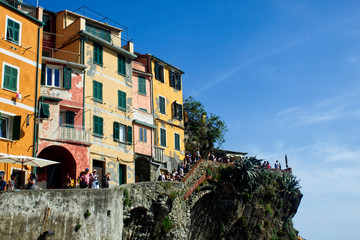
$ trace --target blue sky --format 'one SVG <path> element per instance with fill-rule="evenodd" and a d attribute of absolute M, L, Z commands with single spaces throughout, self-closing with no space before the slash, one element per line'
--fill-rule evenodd
<path fill-rule="evenodd" d="M 208 111 L 221 116 L 227 123 L 229 131 L 226 135 L 225 149 L 244 151 L 270 161 L 281 160 L 283 166 L 284 154 L 288 155 L 289 163 L 295 175 L 301 178 L 302 191 L 304 195 L 301 205 L 294 219 L 294 225 L 306 239 L 358 239 L 357 225 L 360 221 L 360 130 L 359 125 L 360 111 L 360 1 L 348 0 L 339 1 L 325 0 L 309 1 L 295 0 L 201 1 L 103 1 L 101 6 L 98 1 L 69 0 L 55 1 L 39 0 L 40 5 L 53 11 L 74 10 L 85 5 L 128 27 L 130 37 L 134 39 L 136 52 L 150 53 L 184 70 L 183 85 L 185 96 L 192 96 L 203 103 Z"/>

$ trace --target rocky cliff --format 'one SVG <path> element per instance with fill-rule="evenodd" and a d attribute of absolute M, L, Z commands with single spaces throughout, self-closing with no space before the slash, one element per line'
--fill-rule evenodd
<path fill-rule="evenodd" d="M 296 239 L 297 231 L 293 228 L 291 219 L 295 215 L 301 200 L 302 195 L 298 189 L 296 181 L 286 174 L 279 172 L 262 171 L 257 177 L 256 185 L 248 186 L 242 178 L 246 172 L 241 172 L 241 167 L 216 164 L 212 162 L 205 161 L 200 163 L 187 179 L 183 182 L 148 182 L 123 185 L 117 188 L 109 189 L 84 189 L 8 192 L 0 194 L 0 234 L 3 239 L 40 239 L 40 235 L 52 230 L 54 234 L 46 239 L 85 239 L 102 240 L 125 239 L 259 239 Z"/>

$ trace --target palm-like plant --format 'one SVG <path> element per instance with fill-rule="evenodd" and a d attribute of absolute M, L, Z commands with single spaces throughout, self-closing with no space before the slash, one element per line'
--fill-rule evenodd
<path fill-rule="evenodd" d="M 254 186 L 258 185 L 259 175 L 260 177 L 259 170 L 261 160 L 256 159 L 256 157 L 249 157 L 251 158 L 246 158 L 240 161 L 235 162 L 236 170 L 235 174 L 236 178 L 236 179 L 241 186 L 241 187 L 246 188 L 252 190 Z"/>
<path fill-rule="evenodd" d="M 284 191 L 291 194 L 299 190 L 301 187 L 299 183 L 300 181 L 300 179 L 297 179 L 297 177 L 291 174 L 289 175 L 283 175 L 283 179 L 282 183 L 283 187 L 282 185 Z"/>

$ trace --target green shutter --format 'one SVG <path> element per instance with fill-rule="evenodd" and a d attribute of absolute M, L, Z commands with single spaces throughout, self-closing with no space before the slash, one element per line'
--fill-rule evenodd
<path fill-rule="evenodd" d="M 74 121 L 75 113 L 72 111 L 66 111 L 66 127 L 74 128 Z"/>
<path fill-rule="evenodd" d="M 45 85 L 46 73 L 46 65 L 44 64 L 42 64 L 41 73 L 41 85 Z"/>
<path fill-rule="evenodd" d="M 127 126 L 127 133 L 128 131 L 127 137 L 127 141 L 130 143 L 132 143 L 132 126 Z"/>
<path fill-rule="evenodd" d="M 161 128 L 160 131 L 160 144 L 162 147 L 166 147 L 166 130 Z"/>
<path fill-rule="evenodd" d="M 143 131 L 144 129 L 144 133 L 143 136 L 144 134 L 143 138 L 144 136 L 144 141 L 146 144 L 147 140 L 147 131 L 144 127 Z"/>
<path fill-rule="evenodd" d="M 181 75 L 177 74 L 176 75 L 177 89 L 180 90 L 181 90 Z"/>
<path fill-rule="evenodd" d="M 94 115 L 93 117 L 94 123 L 94 135 L 101 136 L 103 136 L 103 118 L 99 117 Z"/>
<path fill-rule="evenodd" d="M 119 133 L 120 133 L 119 131 L 120 123 L 116 122 L 114 122 L 113 125 L 113 137 L 115 141 L 119 141 Z"/>
<path fill-rule="evenodd" d="M 154 68 L 155 72 L 155 78 L 159 80 L 160 80 L 159 77 L 159 65 L 156 61 L 155 63 L 155 68 L 154 66 L 155 70 Z"/>
<path fill-rule="evenodd" d="M 172 71 L 168 71 L 170 72 L 169 76 L 170 74 L 170 85 L 171 87 L 175 87 L 175 73 Z"/>
<path fill-rule="evenodd" d="M 165 106 L 165 98 L 159 96 L 159 101 L 160 113 L 165 114 L 166 113 Z"/>
<path fill-rule="evenodd" d="M 7 40 L 9 40 L 17 44 L 19 43 L 20 29 L 20 24 L 10 19 L 8 19 L 7 34 Z"/>
<path fill-rule="evenodd" d="M 14 116 L 13 121 L 13 126 L 12 139 L 14 140 L 18 140 L 20 139 L 21 127 L 21 116 Z"/>
<path fill-rule="evenodd" d="M 146 81 L 144 77 L 139 76 L 138 79 L 138 92 L 141 94 L 146 95 Z"/>
<path fill-rule="evenodd" d="M 181 151 L 180 150 L 180 135 L 176 133 L 174 134 L 175 138 L 174 140 L 175 144 L 175 150 Z"/>
<path fill-rule="evenodd" d="M 64 87 L 66 89 L 71 89 L 71 78 L 72 72 L 71 68 L 65 67 L 64 68 L 64 75 L 63 73 Z"/>
<path fill-rule="evenodd" d="M 103 103 L 102 92 L 102 83 L 98 82 L 94 80 L 93 81 L 93 100 L 99 102 Z"/>
<path fill-rule="evenodd" d="M 126 58 L 122 56 L 118 56 L 118 72 L 123 75 L 126 75 Z"/>
<path fill-rule="evenodd" d="M 49 108 L 50 108 L 49 104 L 45 103 L 42 102 L 40 105 L 40 118 L 48 119 L 50 115 L 50 111 Z"/>
<path fill-rule="evenodd" d="M 182 120 L 183 116 L 183 106 L 179 104 L 178 107 L 179 111 L 178 114 L 179 120 Z"/>
<path fill-rule="evenodd" d="M 16 91 L 17 89 L 17 83 L 18 73 L 18 69 L 12 67 L 7 65 L 5 65 L 4 70 L 4 76 L 3 87 L 9 90 Z"/>
<path fill-rule="evenodd" d="M 94 43 L 94 51 L 93 56 L 94 54 L 93 59 L 94 63 L 98 64 L 102 66 L 103 64 L 103 50 L 102 46 L 99 45 Z"/>
<path fill-rule="evenodd" d="M 118 90 L 118 108 L 121 110 L 126 111 L 126 93 L 122 91 Z"/>

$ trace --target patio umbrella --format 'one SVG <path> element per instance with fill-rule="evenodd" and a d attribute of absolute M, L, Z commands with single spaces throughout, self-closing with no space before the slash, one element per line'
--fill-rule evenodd
<path fill-rule="evenodd" d="M 57 164 L 61 164 L 58 162 L 52 161 L 45 159 L 27 156 L 9 155 L 5 155 L 1 157 L 0 158 L 0 163 L 6 163 L 17 164 L 21 164 L 22 166 L 22 171 L 23 169 L 23 165 L 33 166 L 38 167 L 44 167 L 50 165 Z"/>

